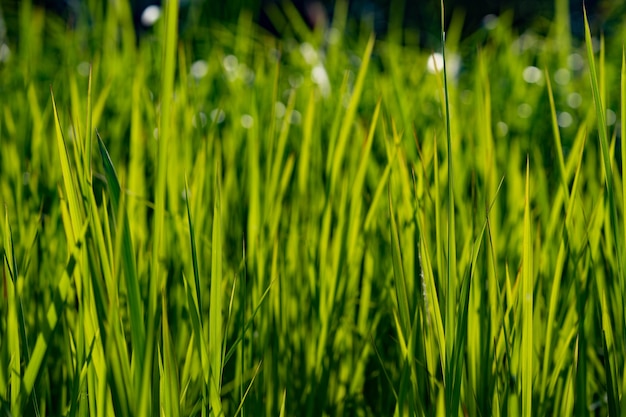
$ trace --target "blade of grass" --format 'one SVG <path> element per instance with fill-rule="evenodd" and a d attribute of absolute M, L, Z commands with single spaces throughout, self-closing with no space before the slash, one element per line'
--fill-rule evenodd
<path fill-rule="evenodd" d="M 569 220 L 573 216 L 574 208 L 574 204 L 577 200 L 577 195 L 584 151 L 584 141 L 579 153 L 579 161 L 576 168 L 574 180 L 571 192 L 571 197 L 567 206 L 565 214 L 563 236 L 559 248 L 556 261 L 548 307 L 547 327 L 545 337 L 544 356 L 541 374 L 540 397 L 540 408 L 547 406 L 544 403 L 546 396 L 552 394 L 551 390 L 548 384 L 548 373 L 551 369 L 550 365 L 550 361 L 553 356 L 553 348 L 552 343 L 555 338 L 556 322 L 557 306 L 562 296 L 561 287 L 561 283 L 563 272 L 566 267 L 566 253 L 568 249 L 567 242 L 575 240 L 575 236 L 567 237 L 574 232 L 567 231 Z"/>
<path fill-rule="evenodd" d="M 623 207 L 622 217 L 626 211 L 626 168 L 626 144 L 623 142 L 626 141 L 626 53 L 623 45 L 622 50 L 621 73 L 621 84 L 620 82 L 621 90 L 620 98 L 621 100 L 621 107 L 620 111 L 621 115 L 621 129 L 620 131 L 622 140 L 621 147 L 622 177 L 622 209 Z M 626 360 L 622 374 L 622 402 L 621 407 L 622 417 L 626 417 Z M 623 240 L 624 247 L 626 247 L 626 221 L 624 221 Z"/>
<path fill-rule="evenodd" d="M 161 378 L 162 388 L 161 399 L 162 409 L 165 415 L 176 417 L 180 416 L 179 386 L 178 385 L 179 378 L 176 363 L 176 359 L 174 355 L 171 336 L 166 298 L 165 291 L 162 295 L 162 326 L 163 366 L 163 378 Z"/>
<path fill-rule="evenodd" d="M 91 166 L 92 160 L 92 150 L 93 146 L 92 135 L 92 67 L 90 63 L 89 67 L 88 82 L 87 104 L 87 108 L 85 129 L 86 152 L 84 156 L 85 159 L 83 165 L 85 168 L 85 180 L 88 185 L 92 185 L 92 170 Z"/>
<path fill-rule="evenodd" d="M 616 372 L 615 355 L 615 343 L 609 311 L 606 294 L 601 294 L 601 300 L 602 332 L 602 336 L 604 358 L 603 362 L 606 382 L 607 399 L 609 415 L 614 416 L 620 415 L 620 407 L 618 389 L 618 380 Z"/>
<path fill-rule="evenodd" d="M 128 302 L 130 310 L 130 323 L 132 336 L 132 340 L 134 348 L 133 355 L 139 361 L 143 360 L 146 345 L 143 311 L 143 304 L 140 293 L 138 277 L 137 277 L 133 244 L 130 232 L 130 227 L 123 203 L 121 193 L 121 188 L 118 177 L 108 152 L 98 132 L 96 132 L 100 152 L 105 170 L 108 188 L 111 196 L 111 202 L 114 214 L 118 210 L 122 212 L 122 219 L 115 219 L 122 224 L 117 225 L 118 229 L 122 236 L 121 244 L 122 256 L 122 266 L 125 272 L 126 284 L 129 298 Z M 135 387 L 139 387 L 140 381 L 140 372 L 135 372 Z"/>
<path fill-rule="evenodd" d="M 530 192 L 529 159 L 527 159 L 526 170 L 524 221 L 522 275 L 522 283 L 521 287 L 522 297 L 522 333 L 520 371 L 520 375 L 522 386 L 522 417 L 532 417 L 533 361 L 533 263 L 530 208 Z"/>
<path fill-rule="evenodd" d="M 555 147 L 555 152 L 557 155 L 558 166 L 561 179 L 561 184 L 565 197 L 565 203 L 567 206 L 569 199 L 569 189 L 567 185 L 567 179 L 563 154 L 563 148 L 559 128 L 556 111 L 553 93 L 549 75 L 547 69 L 545 69 L 544 74 L 547 86 L 549 102 L 550 104 L 551 117 L 553 136 Z"/>
<path fill-rule="evenodd" d="M 179 0 L 167 0 L 165 7 L 165 12 L 163 40 L 160 91 L 160 116 L 158 128 L 158 138 L 155 192 L 155 206 L 153 228 L 153 246 L 151 264 L 151 270 L 152 278 L 149 284 L 149 290 L 148 307 L 146 315 L 146 338 L 149 342 L 143 356 L 143 369 L 142 382 L 140 386 L 137 411 L 139 415 L 149 415 L 157 411 L 151 403 L 152 393 L 153 376 L 152 369 L 154 348 L 153 343 L 156 333 L 158 297 L 158 293 L 165 275 L 160 261 L 165 257 L 165 215 L 167 171 L 170 137 L 173 131 L 172 121 L 175 71 L 176 61 L 175 56 L 176 52 Z"/>
<path fill-rule="evenodd" d="M 611 248 L 616 252 L 617 264 L 618 286 L 623 300 L 626 292 L 622 246 L 622 241 L 616 233 L 619 227 L 613 182 L 613 174 L 611 166 L 610 148 L 605 115 L 605 109 L 602 98 L 603 75 L 604 67 L 601 61 L 600 78 L 596 72 L 595 59 L 592 46 L 592 39 L 586 9 L 584 9 L 585 39 L 589 65 L 590 80 L 593 94 L 597 120 L 599 139 L 605 176 L 605 183 L 609 205 L 610 221 L 615 248 Z M 605 351 L 605 375 L 608 391 L 609 413 L 613 415 L 620 415 L 618 388 L 615 372 L 616 354 L 612 346 L 614 342 L 610 327 L 611 319 L 604 316 L 608 314 L 606 296 L 602 293 L 602 300 L 603 344 Z M 618 315 L 623 319 L 625 305 L 621 303 L 622 310 Z M 624 323 L 620 323 L 621 328 Z"/>
<path fill-rule="evenodd" d="M 362 61 L 346 112 L 341 123 L 341 127 L 339 133 L 336 146 L 332 155 L 332 160 L 330 180 L 331 188 L 331 196 L 340 178 L 339 171 L 343 165 L 343 160 L 350 133 L 353 127 L 353 123 L 360 100 L 363 89 L 370 60 L 375 41 L 375 37 L 371 35 L 362 58 Z"/>
<path fill-rule="evenodd" d="M 222 224 L 221 217 L 222 213 L 221 192 L 221 183 L 220 179 L 221 165 L 218 158 L 215 166 L 214 203 L 212 236 L 211 265 L 210 299 L 209 312 L 209 337 L 210 389 L 210 403 L 213 410 L 213 415 L 217 417 L 222 415 L 222 408 L 220 395 L 221 387 L 222 357 L 222 240 Z"/>
<path fill-rule="evenodd" d="M 68 154 L 66 144 L 57 110 L 56 102 L 51 87 L 50 91 L 54 114 L 57 148 L 60 159 L 65 195 L 68 203 L 72 227 L 72 236 L 74 241 L 80 229 L 84 223 L 83 214 L 81 211 L 73 177 Z"/>
<path fill-rule="evenodd" d="M 233 415 L 234 416 L 238 416 L 241 412 L 243 416 L 242 410 L 244 403 L 248 395 L 249 394 L 254 382 L 261 369 L 262 362 L 259 362 L 250 381 L 241 401 L 237 409 Z M 284 400 L 281 408 L 284 409 Z M 281 410 L 281 414 L 282 416 L 282 412 Z"/>
<path fill-rule="evenodd" d="M 617 210 L 615 200 L 615 194 L 609 147 L 609 139 L 607 131 L 606 114 L 605 108 L 601 99 L 600 80 L 596 71 L 595 61 L 592 44 L 592 40 L 586 10 L 584 8 L 585 36 L 585 40 L 588 58 L 590 79 L 594 101 L 598 126 L 598 132 L 606 183 L 605 182 L 609 205 L 611 225 L 614 240 L 616 247 L 614 248 L 618 264 L 618 280 L 623 298 L 626 290 L 621 245 L 622 240 L 618 238 L 617 231 L 619 227 L 617 219 Z"/>
<path fill-rule="evenodd" d="M 3 275 L 8 268 L 9 279 L 5 279 L 5 298 L 7 303 L 6 324 L 6 338 L 8 346 L 9 361 L 8 366 L 10 393 L 10 412 L 15 415 L 20 415 L 22 411 L 21 397 L 21 393 L 23 381 L 22 358 L 22 347 L 20 343 L 20 336 L 18 314 L 18 305 L 19 301 L 17 285 L 18 285 L 17 264 L 15 256 L 12 233 L 8 218 L 8 210 L 5 206 L 4 238 Z"/>
<path fill-rule="evenodd" d="M 401 334 L 404 340 L 408 340 L 410 336 L 411 322 L 411 313 L 409 305 L 409 297 L 406 286 L 406 282 L 402 258 L 401 244 L 399 239 L 399 235 L 394 213 L 391 195 L 391 188 L 388 191 L 388 202 L 390 221 L 390 228 L 392 247 L 393 270 L 395 281 L 396 299 L 398 307 L 398 314 Z"/>
<path fill-rule="evenodd" d="M 444 94 L 445 108 L 445 119 L 447 143 L 448 194 L 448 213 L 447 252 L 448 256 L 447 265 L 446 297 L 445 302 L 446 307 L 445 324 L 446 358 L 444 367 L 446 394 L 446 409 L 448 414 L 452 415 L 457 413 L 460 400 L 454 393 L 453 376 L 457 373 L 452 365 L 454 346 L 456 339 L 455 335 L 456 329 L 456 296 L 457 292 L 456 249 L 455 209 L 454 194 L 454 182 L 453 153 L 451 131 L 449 97 L 445 45 L 446 41 L 444 15 L 444 1 L 441 0 L 441 36 L 443 63 Z"/>

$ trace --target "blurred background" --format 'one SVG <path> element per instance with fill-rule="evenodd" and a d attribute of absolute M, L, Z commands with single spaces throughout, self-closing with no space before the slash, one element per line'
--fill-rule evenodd
<path fill-rule="evenodd" d="M 449 21 L 454 13 L 463 17 L 463 37 L 478 31 L 490 15 L 499 15 L 507 11 L 513 12 L 513 26 L 521 32 L 530 28 L 540 32 L 548 27 L 555 14 L 555 4 L 568 5 L 573 36 L 583 37 L 583 0 L 560 0 L 554 1 L 530 0 L 446 0 L 446 17 Z M 439 43 L 440 0 L 349 0 L 349 17 L 351 21 L 366 22 L 379 37 L 383 37 L 391 31 L 403 28 L 412 31 L 422 47 L 432 47 Z M 212 24 L 226 24 L 236 22 L 242 10 L 249 11 L 257 23 L 268 32 L 277 36 L 284 34 L 286 21 L 277 18 L 270 11 L 281 10 L 282 0 L 231 0 L 227 1 L 181 0 L 181 35 L 185 37 L 187 28 L 205 27 Z M 114 1 L 105 2 L 98 0 L 29 0 L 35 8 L 40 8 L 59 18 L 70 27 L 80 20 L 89 22 L 96 10 L 114 6 Z M 610 31 L 622 21 L 626 8 L 624 1 L 586 0 L 585 5 L 595 30 Z M 335 1 L 327 0 L 290 0 L 310 27 L 326 24 L 332 20 Z M 15 41 L 19 35 L 18 24 L 19 10 L 26 0 L 1 0 L 0 5 L 0 36 Z M 150 30 L 150 21 L 145 19 L 144 13 L 148 9 L 154 12 L 161 2 L 157 0 L 130 0 L 132 15 L 138 38 Z"/>

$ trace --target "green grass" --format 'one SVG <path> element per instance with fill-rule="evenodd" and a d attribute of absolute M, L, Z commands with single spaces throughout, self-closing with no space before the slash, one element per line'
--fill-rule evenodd
<path fill-rule="evenodd" d="M 10 57 L 0 67 L 0 175 L 2 280 L 0 298 L 0 410 L 7 415 L 73 416 L 418 415 L 437 416 L 626 415 L 625 206 L 626 67 L 622 31 L 606 37 L 591 30 L 585 16 L 585 40 L 571 37 L 565 1 L 557 0 L 557 17 L 545 33 L 511 31 L 512 14 L 503 13 L 495 26 L 461 40 L 462 15 L 456 13 L 442 36 L 443 69 L 426 70 L 431 52 L 420 50 L 410 29 L 375 38 L 366 22 L 349 22 L 345 2 L 337 4 L 329 34 L 308 30 L 289 5 L 271 9 L 274 18 L 295 22 L 288 37 L 276 41 L 254 25 L 250 13 L 242 12 L 238 22 L 178 32 L 177 1 L 170 1 L 155 29 L 136 43 L 127 2 L 96 11 L 92 23 L 68 30 L 62 22 L 24 0 L 19 11 L 19 43 L 9 34 Z"/>

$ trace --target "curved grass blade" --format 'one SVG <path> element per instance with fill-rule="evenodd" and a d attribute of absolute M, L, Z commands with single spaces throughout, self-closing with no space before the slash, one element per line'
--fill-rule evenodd
<path fill-rule="evenodd" d="M 83 218 L 83 214 L 80 208 L 78 196 L 75 184 L 75 180 L 72 174 L 66 143 L 61 126 L 59 117 L 53 92 L 51 87 L 50 91 L 53 108 L 57 147 L 61 165 L 62 176 L 66 197 L 68 202 L 72 226 L 73 238 L 79 233 L 80 228 L 84 223 Z"/>
<path fill-rule="evenodd" d="M 615 199 L 615 192 L 613 182 L 612 166 L 611 162 L 609 140 L 605 112 L 606 110 L 603 104 L 601 95 L 600 84 L 601 80 L 597 74 L 591 36 L 586 10 L 584 11 L 585 33 L 585 37 L 588 60 L 590 79 L 596 112 L 596 116 L 598 124 L 598 131 L 607 191 L 613 236 L 616 247 L 615 248 L 618 265 L 618 275 L 622 297 L 625 294 L 626 288 L 621 247 L 621 239 L 618 239 L 617 232 L 619 227 L 617 217 L 617 211 Z"/>

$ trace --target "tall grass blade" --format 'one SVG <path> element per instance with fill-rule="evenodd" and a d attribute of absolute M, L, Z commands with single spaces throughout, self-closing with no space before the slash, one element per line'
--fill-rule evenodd
<path fill-rule="evenodd" d="M 392 247 L 393 270 L 395 281 L 396 298 L 398 307 L 398 315 L 399 319 L 401 336 L 406 340 L 410 339 L 411 319 L 412 316 L 409 305 L 409 298 L 403 264 L 401 245 L 399 238 L 399 234 L 392 203 L 391 190 L 389 190 L 388 195 L 389 212 L 390 220 L 390 228 Z"/>
<path fill-rule="evenodd" d="M 343 165 L 343 161 L 346 148 L 348 144 L 349 135 L 353 128 L 353 123 L 361 97 L 369 64 L 375 41 L 375 37 L 371 35 L 367 44 L 363 55 L 361 64 L 345 115 L 342 122 L 337 142 L 332 158 L 332 167 L 330 175 L 331 186 L 331 190 L 334 190 L 340 178 L 339 171 Z"/>
<path fill-rule="evenodd" d="M 450 112 L 446 57 L 445 49 L 446 37 L 444 17 L 445 16 L 444 1 L 441 0 L 441 37 L 443 61 L 444 96 L 445 108 L 445 120 L 447 143 L 448 194 L 448 198 L 447 265 L 447 276 L 445 296 L 446 312 L 445 316 L 446 366 L 444 366 L 446 399 L 446 409 L 449 416 L 457 413 L 460 400 L 455 394 L 454 381 L 457 371 L 454 367 L 453 362 L 454 345 L 457 340 L 456 336 L 457 292 L 457 274 L 455 209 L 454 194 L 454 175 L 452 137 L 451 131 Z"/>
<path fill-rule="evenodd" d="M 164 293 L 162 296 L 162 312 L 163 316 L 162 321 L 163 325 L 162 329 L 163 363 L 162 365 L 163 373 L 161 392 L 162 400 L 162 409 L 166 415 L 174 417 L 180 417 L 180 411 L 179 388 L 178 383 L 179 379 L 178 374 L 175 355 L 173 349 L 170 327 L 168 317 L 168 311 L 166 303 L 166 297 Z"/>
<path fill-rule="evenodd" d="M 621 124 L 620 137 L 622 138 L 621 151 L 622 175 L 621 174 L 622 188 L 622 216 L 626 211 L 626 171 L 624 167 L 626 166 L 626 144 L 623 142 L 626 141 L 626 52 L 623 44 L 622 49 L 621 74 L 620 78 L 621 82 L 620 106 Z M 622 417 L 626 417 L 626 361 L 624 361 L 624 367 L 622 371 L 622 393 L 621 412 Z M 626 221 L 623 220 L 623 239 L 624 248 L 626 248 Z"/>
<path fill-rule="evenodd" d="M 220 177 L 221 167 L 218 159 L 215 169 L 214 200 L 211 260 L 211 272 L 209 318 L 209 333 L 210 393 L 210 401 L 214 416 L 218 416 L 222 415 L 222 410 L 220 394 L 221 389 L 222 355 L 222 324 L 223 320 L 222 315 L 222 218 L 221 184 Z"/>
<path fill-rule="evenodd" d="M 5 207 L 3 266 L 3 275 L 8 270 L 9 279 L 5 279 L 5 299 L 7 304 L 6 325 L 6 343 L 8 346 L 8 367 L 10 394 L 10 410 L 12 414 L 20 415 L 22 411 L 22 379 L 23 375 L 22 364 L 22 358 L 23 354 L 20 339 L 18 312 L 19 303 L 18 288 L 18 273 L 13 242 L 12 232 L 8 220 L 8 212 Z"/>
<path fill-rule="evenodd" d="M 165 222 L 166 186 L 168 175 L 168 158 L 173 125 L 172 123 L 176 53 L 179 4 L 178 0 L 168 0 L 165 5 L 165 12 L 163 40 L 160 91 L 160 115 L 158 127 L 158 139 L 156 160 L 155 205 L 153 224 L 153 243 L 151 265 L 152 278 L 149 284 L 148 306 L 146 314 L 146 332 L 148 342 L 143 357 L 137 360 L 143 359 L 143 371 L 141 387 L 138 400 L 139 405 L 138 409 L 140 415 L 147 415 L 155 412 L 152 405 L 153 375 L 157 373 L 152 371 L 154 348 L 152 342 L 155 338 L 156 332 L 158 297 L 164 275 L 161 261 L 165 256 L 166 249 L 164 244 L 166 231 Z"/>
<path fill-rule="evenodd" d="M 143 304 L 140 293 L 139 284 L 136 268 L 134 251 L 128 218 L 126 214 L 121 193 L 121 188 L 118 177 L 108 152 L 98 132 L 97 134 L 98 144 L 104 167 L 114 213 L 119 210 L 122 214 L 122 219 L 115 219 L 122 224 L 117 224 L 118 229 L 121 234 L 122 254 L 122 266 L 125 272 L 126 284 L 128 292 L 130 313 L 130 324 L 134 349 L 133 354 L 140 361 L 144 359 L 145 346 L 146 342 L 143 312 Z M 137 387 L 141 381 L 136 380 Z M 135 374 L 139 377 L 139 372 Z"/>
<path fill-rule="evenodd" d="M 83 224 L 83 215 L 79 201 L 71 168 L 65 140 L 61 126 L 54 95 L 51 88 L 50 91 L 54 114 L 54 119 L 55 125 L 57 149 L 60 160 L 64 187 L 65 192 L 65 196 L 68 202 L 70 217 L 71 215 L 72 232 L 69 236 L 75 240 L 78 233 Z"/>
<path fill-rule="evenodd" d="M 624 273 L 623 254 L 621 248 L 622 239 L 619 239 L 617 233 L 619 227 L 617 217 L 617 210 L 615 198 L 609 140 L 607 129 L 606 116 L 606 109 L 603 104 L 600 87 L 600 80 L 597 74 L 591 36 L 586 10 L 584 10 L 585 34 L 585 39 L 589 69 L 590 79 L 594 101 L 595 108 L 598 127 L 598 132 L 606 183 L 606 188 L 609 206 L 611 227 L 615 246 L 614 248 L 618 265 L 618 277 L 619 287 L 622 293 L 623 298 L 626 294 L 626 287 Z"/>
<path fill-rule="evenodd" d="M 569 189 L 567 183 L 567 177 L 562 149 L 563 149 L 555 105 L 554 97 L 550 80 L 550 77 L 546 69 L 544 72 L 547 86 L 551 114 L 551 118 L 555 150 L 557 157 L 559 171 L 564 194 L 566 198 L 566 205 L 569 199 Z"/>
<path fill-rule="evenodd" d="M 531 231 L 530 192 L 529 161 L 527 158 L 526 171 L 526 180 L 525 191 L 523 249 L 522 268 L 521 300 L 522 320 L 522 331 L 520 371 L 522 398 L 522 417 L 532 417 L 533 371 L 533 293 L 534 284 L 533 279 L 534 275 L 533 266 L 533 246 Z"/>
<path fill-rule="evenodd" d="M 178 0 L 167 0 L 165 9 L 164 42 L 162 53 L 162 64 L 160 100 L 160 117 L 159 121 L 155 194 L 155 208 L 153 232 L 154 236 L 153 243 L 152 268 L 153 279 L 151 283 L 148 318 L 148 327 L 153 325 L 149 322 L 154 318 L 157 302 L 157 291 L 160 287 L 162 276 L 160 259 L 164 257 L 165 212 L 166 196 L 166 182 L 168 175 L 168 160 L 173 123 L 172 124 L 175 66 L 176 61 L 175 57 L 177 38 L 178 9 L 179 7 Z"/>

